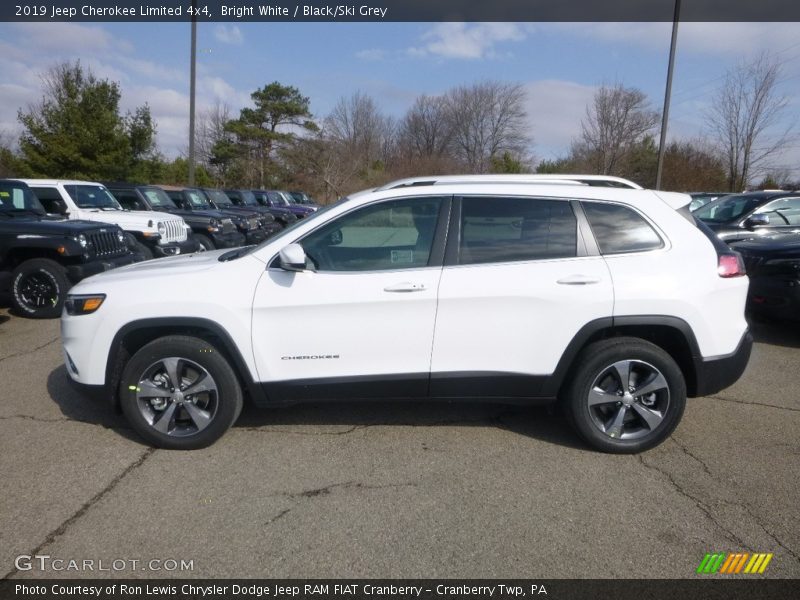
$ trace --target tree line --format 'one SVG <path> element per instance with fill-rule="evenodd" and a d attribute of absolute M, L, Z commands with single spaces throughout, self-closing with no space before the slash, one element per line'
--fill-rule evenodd
<path fill-rule="evenodd" d="M 658 149 L 655 140 L 661 117 L 641 90 L 618 83 L 600 86 L 587 106 L 580 130 L 565 156 L 536 162 L 532 152 L 533 137 L 527 117 L 525 88 L 519 84 L 485 81 L 453 88 L 440 95 L 420 95 L 400 119 L 386 114 L 375 99 L 361 91 L 339 99 L 329 114 L 323 117 L 311 113 L 310 99 L 293 86 L 273 82 L 251 93 L 251 104 L 236 114 L 222 101 L 200 115 L 197 130 L 196 184 L 205 186 L 302 189 L 325 201 L 397 178 L 448 173 L 591 173 L 623 176 L 651 188 L 655 183 Z M 168 161 L 157 149 L 156 126 L 147 104 L 124 113 L 120 109 L 121 91 L 117 83 L 96 77 L 77 62 L 56 65 L 43 75 L 42 101 L 18 111 L 22 132 L 17 140 L 0 135 L 0 176 L 30 176 L 186 184 L 189 164 L 184 155 Z M 789 171 L 769 168 L 771 159 L 788 145 L 792 138 L 791 126 L 775 133 L 789 101 L 777 92 L 781 65 L 766 54 L 728 70 L 706 116 L 706 137 L 671 141 L 666 148 L 662 189 L 682 191 L 740 191 L 760 176 L 762 187 L 795 186 Z"/>

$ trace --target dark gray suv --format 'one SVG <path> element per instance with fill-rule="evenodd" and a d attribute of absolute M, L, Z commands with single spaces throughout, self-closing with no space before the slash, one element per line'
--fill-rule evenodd
<path fill-rule="evenodd" d="M 726 196 L 711 202 L 693 213 L 695 217 L 701 220 L 724 241 L 728 243 L 759 237 L 763 235 L 782 232 L 800 232 L 800 191 L 761 191 Z"/>

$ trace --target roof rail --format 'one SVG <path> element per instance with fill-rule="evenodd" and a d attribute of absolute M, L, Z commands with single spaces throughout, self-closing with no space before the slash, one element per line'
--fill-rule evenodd
<path fill-rule="evenodd" d="M 583 185 L 635 189 L 644 189 L 630 180 L 618 177 L 602 175 L 560 174 L 490 174 L 488 175 L 444 175 L 407 178 L 393 181 L 379 187 L 374 191 L 380 191 L 408 187 L 466 183 L 475 184 L 485 183 L 498 184 L 534 184 L 557 185 Z"/>

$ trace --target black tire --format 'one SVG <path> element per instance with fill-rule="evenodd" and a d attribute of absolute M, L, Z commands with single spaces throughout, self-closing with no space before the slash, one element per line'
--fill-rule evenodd
<path fill-rule="evenodd" d="M 19 315 L 34 318 L 54 318 L 60 316 L 68 290 L 71 286 L 64 267 L 54 260 L 43 258 L 26 260 L 13 271 L 11 287 L 13 307 Z"/>
<path fill-rule="evenodd" d="M 154 258 L 154 254 L 150 248 L 137 240 L 134 240 L 134 247 L 135 251 L 143 256 L 143 260 L 149 260 Z"/>
<path fill-rule="evenodd" d="M 208 237 L 202 234 L 194 234 L 194 238 L 198 243 L 200 247 L 198 251 L 202 252 L 205 251 L 215 250 L 216 248 L 212 240 Z"/>
<path fill-rule="evenodd" d="M 207 447 L 217 441 L 233 424 L 241 412 L 243 401 L 241 388 L 236 374 L 224 356 L 211 344 L 199 338 L 176 335 L 163 337 L 150 342 L 135 353 L 125 365 L 119 387 L 120 406 L 131 426 L 149 443 L 160 448 L 182 450 L 189 450 Z M 214 392 L 202 392 L 195 397 L 189 394 L 174 401 L 175 395 L 171 393 L 167 364 L 172 357 L 180 359 L 176 372 L 178 380 L 190 379 L 177 391 L 188 392 L 200 381 L 214 386 Z M 196 413 L 199 407 L 204 418 L 202 428 L 192 413 Z M 148 396 L 147 390 L 164 390 L 164 396 Z M 162 386 L 155 389 L 153 382 Z M 210 377 L 210 382 L 202 376 Z"/>
<path fill-rule="evenodd" d="M 562 398 L 569 419 L 579 435 L 594 448 L 605 452 L 623 454 L 643 452 L 660 444 L 675 430 L 684 412 L 686 400 L 686 386 L 683 373 L 671 356 L 658 346 L 638 338 L 620 337 L 591 343 L 579 354 Z M 629 373 L 626 393 L 622 392 L 622 373 Z M 637 390 L 644 390 L 644 394 L 637 396 Z"/>

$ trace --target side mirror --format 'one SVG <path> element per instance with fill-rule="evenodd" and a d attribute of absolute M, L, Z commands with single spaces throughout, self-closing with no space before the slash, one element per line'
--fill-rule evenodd
<path fill-rule="evenodd" d="M 298 272 L 306 270 L 307 259 L 303 248 L 300 244 L 293 243 L 283 248 L 279 253 L 279 258 L 280 266 L 283 270 Z"/>
<path fill-rule="evenodd" d="M 769 225 L 769 216 L 766 214 L 754 214 L 744 221 L 745 228 L 752 229 L 756 227 Z"/>

